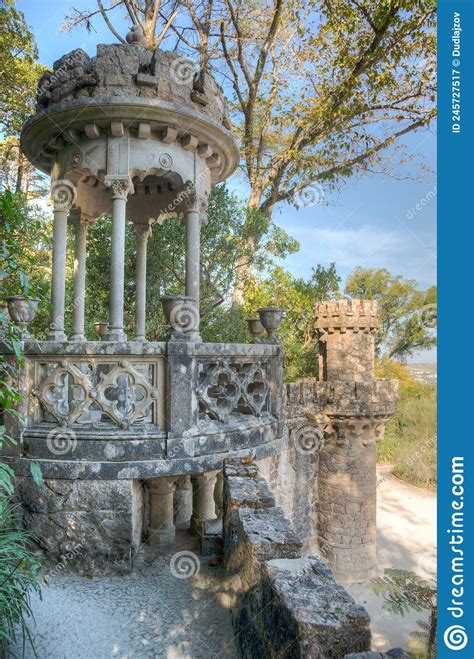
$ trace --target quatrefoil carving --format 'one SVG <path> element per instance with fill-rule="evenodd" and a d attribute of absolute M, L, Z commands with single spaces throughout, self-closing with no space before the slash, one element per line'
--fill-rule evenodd
<path fill-rule="evenodd" d="M 246 376 L 242 385 L 242 391 L 245 401 L 256 417 L 260 416 L 266 404 L 268 395 L 268 386 L 265 371 L 260 362 L 256 362 L 252 366 Z"/>
<path fill-rule="evenodd" d="M 53 370 L 47 376 L 38 388 L 38 398 L 50 414 L 55 417 L 61 425 L 71 424 L 88 409 L 92 401 L 88 397 L 91 384 L 89 378 L 75 366 L 67 361 L 63 361 Z"/>
<path fill-rule="evenodd" d="M 245 408 L 256 416 L 260 416 L 266 404 L 268 395 L 268 386 L 265 371 L 260 362 L 253 363 L 248 371 L 237 372 L 225 361 L 221 361 L 209 367 L 205 372 L 196 391 L 198 399 L 209 415 L 222 422 L 226 422 L 232 412 L 238 412 Z"/>
<path fill-rule="evenodd" d="M 150 385 L 140 373 L 131 367 L 129 363 L 125 362 L 114 367 L 109 373 L 101 375 L 101 379 L 96 388 L 96 399 L 103 411 L 118 425 L 127 426 L 133 423 L 136 419 L 145 414 L 152 400 L 156 395 L 154 388 Z M 141 395 L 137 395 L 137 390 Z"/>
<path fill-rule="evenodd" d="M 85 373 L 75 364 L 63 359 L 43 380 L 36 391 L 38 399 L 47 411 L 62 425 L 70 425 L 76 422 L 82 415 L 87 413 L 93 403 L 97 407 L 120 427 L 127 427 L 139 418 L 145 415 L 153 400 L 157 398 L 157 390 L 127 361 L 114 366 L 108 373 L 98 374 L 95 365 L 84 362 Z"/>

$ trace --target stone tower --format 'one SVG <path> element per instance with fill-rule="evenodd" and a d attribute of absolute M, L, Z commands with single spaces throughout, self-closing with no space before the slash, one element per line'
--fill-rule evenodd
<path fill-rule="evenodd" d="M 374 379 L 374 335 L 379 326 L 378 302 L 366 300 L 340 300 L 318 303 L 315 312 L 315 327 L 319 335 L 320 361 L 320 379 L 327 389 L 327 403 L 323 411 L 330 423 L 320 452 L 318 486 L 318 542 L 320 550 L 329 562 L 337 578 L 344 580 L 366 579 L 373 572 L 376 565 L 376 444 L 383 436 L 385 423 L 396 411 L 397 398 L 396 381 Z"/>

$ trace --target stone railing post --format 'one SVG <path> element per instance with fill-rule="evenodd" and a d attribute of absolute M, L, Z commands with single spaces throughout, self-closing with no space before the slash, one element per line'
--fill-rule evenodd
<path fill-rule="evenodd" d="M 163 546 L 173 544 L 175 537 L 175 531 L 173 505 L 173 497 L 176 481 L 176 477 L 164 477 L 151 479 L 149 484 L 150 492 L 150 511 L 149 534 L 149 541 L 151 545 L 159 545 Z"/>
<path fill-rule="evenodd" d="M 126 206 L 128 194 L 134 191 L 130 177 L 126 175 L 106 175 L 104 182 L 105 186 L 110 188 L 112 200 L 112 220 L 110 286 L 109 309 L 109 328 L 106 338 L 110 341 L 126 341 L 127 337 L 124 331 L 124 276 L 125 254 Z"/>
<path fill-rule="evenodd" d="M 48 334 L 48 339 L 54 341 L 66 341 L 67 339 L 64 329 L 66 261 L 67 237 L 67 220 L 68 214 L 75 201 L 76 193 L 74 185 L 66 179 L 54 182 L 51 189 L 51 198 L 54 216 L 53 233 L 52 278 L 51 298 L 52 306 L 51 322 Z"/>
<path fill-rule="evenodd" d="M 213 471 L 192 476 L 193 494 L 193 514 L 191 520 L 191 531 L 196 535 L 202 535 L 206 533 L 209 523 L 217 519 L 216 514 L 216 509 L 214 497 L 214 493 L 218 472 Z"/>

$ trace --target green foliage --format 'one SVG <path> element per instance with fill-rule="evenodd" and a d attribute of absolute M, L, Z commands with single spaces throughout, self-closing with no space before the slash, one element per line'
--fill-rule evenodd
<path fill-rule="evenodd" d="M 392 360 L 384 359 L 378 361 L 376 367 L 376 377 L 398 378 L 400 389 L 400 403 L 398 413 L 387 423 L 383 440 L 378 445 L 378 461 L 393 463 L 395 475 L 415 485 L 432 489 L 436 487 L 437 478 L 436 451 L 436 440 L 437 424 L 436 387 L 415 381 L 405 366 Z"/>
<path fill-rule="evenodd" d="M 14 473 L 9 465 L 0 463 L 0 655 L 5 656 L 9 645 L 15 640 L 15 635 L 20 631 L 24 646 L 29 636 L 25 618 L 30 615 L 29 598 L 32 590 L 39 591 L 38 569 L 39 565 L 28 548 L 29 534 L 20 529 L 10 499 L 14 492 Z M 41 283 L 41 267 L 36 272 L 35 244 L 42 236 L 43 226 L 32 216 L 23 194 L 14 195 L 8 189 L 0 197 L 0 216 L 2 221 L 0 231 L 0 274 L 1 294 L 22 294 L 28 297 L 41 296 L 43 287 Z M 22 340 L 17 328 L 4 311 L 0 310 L 1 339 L 16 359 L 16 365 L 0 354 L 0 408 L 3 414 L 7 413 L 23 422 L 16 410 L 21 398 L 16 379 L 17 365 L 23 366 Z M 41 472 L 38 464 L 33 464 L 31 469 L 33 477 L 37 483 L 41 482 Z M 4 428 L 0 426 L 0 449 L 5 442 L 14 442 L 13 438 L 6 436 Z M 29 277 L 30 272 L 35 272 L 34 278 Z"/>
<path fill-rule="evenodd" d="M 382 321 L 381 329 L 376 338 L 377 354 L 403 360 L 417 351 L 433 348 L 436 344 L 435 326 L 436 322 L 436 287 L 432 286 L 425 291 L 417 290 L 415 280 L 408 280 L 399 275 L 394 275 L 385 269 L 370 269 L 358 267 L 347 279 L 345 293 L 351 297 L 377 300 L 380 304 Z"/>
<path fill-rule="evenodd" d="M 428 611 L 430 615 L 430 620 L 428 625 L 418 622 L 424 632 L 414 632 L 410 641 L 411 654 L 417 659 L 430 659 L 436 656 L 436 636 L 437 618 L 436 587 L 434 583 L 426 581 L 413 572 L 396 569 L 385 569 L 384 576 L 377 577 L 371 580 L 370 585 L 375 593 L 384 598 L 384 608 L 392 613 L 403 616 L 411 610 L 419 612 Z"/>
<path fill-rule="evenodd" d="M 340 279 L 336 272 L 335 264 L 333 263 L 326 268 L 320 265 L 313 269 L 312 277 L 307 281 L 295 277 L 281 267 L 272 267 L 265 277 L 255 277 L 249 281 L 245 290 L 245 303 L 248 316 L 255 316 L 258 307 L 275 306 L 285 309 L 285 317 L 280 327 L 278 334 L 285 349 L 285 378 L 289 381 L 294 381 L 302 377 L 313 377 L 317 375 L 317 362 L 315 338 L 313 324 L 315 303 L 323 299 L 332 299 L 338 297 Z"/>
<path fill-rule="evenodd" d="M 37 48 L 34 38 L 25 21 L 23 13 L 15 8 L 13 0 L 3 0 L 0 9 L 0 124 L 2 131 L 9 135 L 18 133 L 31 112 L 38 80 L 45 69 L 36 62 L 37 56 Z"/>
<path fill-rule="evenodd" d="M 33 590 L 40 594 L 40 589 L 38 572 L 40 565 L 27 546 L 31 537 L 29 533 L 19 528 L 14 506 L 4 497 L 0 496 L 0 656 L 7 656 L 8 649 L 20 635 L 24 650 L 27 642 L 31 642 L 27 624 L 27 618 L 32 615 L 30 604 L 30 597 Z"/>

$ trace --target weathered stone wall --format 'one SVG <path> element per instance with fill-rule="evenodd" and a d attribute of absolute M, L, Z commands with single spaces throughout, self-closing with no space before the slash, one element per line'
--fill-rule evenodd
<path fill-rule="evenodd" d="M 63 563 L 66 570 L 90 573 L 125 573 L 131 570 L 134 556 L 141 544 L 143 517 L 143 490 L 140 480 L 95 481 L 91 480 L 61 480 L 45 479 L 41 486 L 36 486 L 29 477 L 16 479 L 16 496 L 22 504 L 25 525 L 34 535 L 35 544 L 44 555 L 43 562 L 47 570 Z M 68 560 L 71 554 L 76 560 Z"/>
<path fill-rule="evenodd" d="M 264 478 L 260 477 L 257 464 L 244 465 L 239 461 L 231 461 L 225 466 L 224 485 L 224 555 L 233 601 L 233 626 L 242 657 L 315 657 L 339 658 L 350 652 L 361 652 L 370 650 L 369 616 L 362 606 L 358 606 L 344 588 L 335 582 L 330 570 L 318 557 L 302 557 L 302 542 L 295 533 L 289 521 L 278 508 Z"/>

